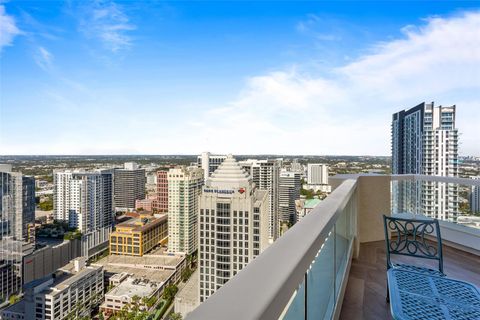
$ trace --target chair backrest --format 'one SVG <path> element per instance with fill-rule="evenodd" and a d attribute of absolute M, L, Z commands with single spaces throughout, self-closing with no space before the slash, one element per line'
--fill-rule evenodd
<path fill-rule="evenodd" d="M 438 270 L 443 274 L 443 262 L 442 243 L 438 219 L 412 219 L 396 217 L 388 217 L 384 214 L 384 226 L 386 243 L 387 259 L 387 268 L 392 267 L 391 255 L 402 255 L 420 258 L 438 260 Z M 428 236 L 436 237 L 436 243 L 427 241 Z M 396 234 L 396 238 L 389 238 L 389 232 Z"/>

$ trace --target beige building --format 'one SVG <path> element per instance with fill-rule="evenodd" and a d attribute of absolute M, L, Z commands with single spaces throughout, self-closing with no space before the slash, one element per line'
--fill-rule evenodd
<path fill-rule="evenodd" d="M 199 197 L 203 183 L 203 170 L 196 167 L 180 167 L 178 168 L 170 169 L 167 176 L 168 184 L 168 251 L 174 253 L 179 253 L 190 254 L 197 249 L 198 237 L 198 205 Z"/>
<path fill-rule="evenodd" d="M 142 256 L 153 248 L 160 244 L 162 240 L 166 240 L 168 233 L 168 220 L 167 215 L 157 215 L 157 217 L 148 214 L 142 214 L 137 218 L 133 218 L 117 225 L 115 230 L 110 236 L 110 254 Z"/>
<path fill-rule="evenodd" d="M 250 175 L 242 169 L 240 165 L 230 154 L 207 181 L 200 198 L 199 225 L 199 241 L 200 285 L 199 290 L 200 302 L 204 301 L 263 251 L 269 244 L 269 202 L 268 191 L 257 189 Z"/>

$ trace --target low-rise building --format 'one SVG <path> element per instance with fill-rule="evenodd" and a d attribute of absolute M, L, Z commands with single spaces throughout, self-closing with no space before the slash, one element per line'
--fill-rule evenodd
<path fill-rule="evenodd" d="M 318 199 L 314 198 L 315 199 L 299 199 L 295 201 L 297 214 L 297 221 L 301 219 L 316 207 L 321 201 L 322 200 Z"/>
<path fill-rule="evenodd" d="M 146 308 L 143 304 L 144 299 L 150 299 L 154 296 L 158 298 L 162 291 L 164 283 L 158 283 L 151 281 L 148 279 L 137 279 L 131 276 L 123 277 L 123 281 L 122 281 L 105 295 L 105 302 L 100 307 L 100 309 L 106 317 L 111 315 L 121 310 L 126 306 L 130 306 L 133 301 L 133 297 L 138 297 L 140 304 L 139 306 L 141 310 L 145 310 Z"/>
<path fill-rule="evenodd" d="M 168 236 L 168 228 L 167 224 L 168 220 L 167 215 L 157 215 L 155 216 L 142 214 L 137 218 L 133 218 L 117 225 L 115 231 L 110 236 L 110 253 L 113 254 L 123 255 L 142 256 L 156 246 L 160 244 L 162 240 Z"/>
<path fill-rule="evenodd" d="M 24 319 L 47 320 L 57 320 L 70 318 L 75 319 L 84 316 L 90 316 L 92 309 L 99 304 L 103 299 L 104 282 L 103 284 L 103 266 L 85 266 L 85 258 L 78 258 L 73 261 L 50 276 L 37 280 L 25 285 L 24 292 L 24 298 L 20 301 L 2 311 L 2 319 L 13 320 Z"/>

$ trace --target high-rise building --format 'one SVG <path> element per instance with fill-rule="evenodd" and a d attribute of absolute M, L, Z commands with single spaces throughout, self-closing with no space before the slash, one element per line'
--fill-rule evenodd
<path fill-rule="evenodd" d="M 157 180 L 156 199 L 154 202 L 154 208 L 157 212 L 162 213 L 168 212 L 168 171 L 164 170 L 160 170 L 158 171 L 157 172 Z"/>
<path fill-rule="evenodd" d="M 34 235 L 30 233 L 34 222 L 35 206 L 35 182 L 33 178 L 24 176 L 19 172 L 13 172 L 11 165 L 2 165 L 0 167 L 0 241 L 0 294 L 3 299 L 8 299 L 9 296 L 20 291 L 22 284 L 22 268 L 23 256 L 33 251 Z"/>
<path fill-rule="evenodd" d="M 475 184 L 475 186 L 471 186 L 470 201 L 470 208 L 473 213 L 480 213 L 480 186 L 476 186 Z M 480 180 L 480 176 L 473 176 L 475 177 L 471 177 L 471 179 L 478 180 Z"/>
<path fill-rule="evenodd" d="M 279 183 L 280 165 L 279 161 L 273 160 L 263 160 L 250 159 L 239 162 L 243 169 L 245 169 L 251 176 L 258 189 L 268 191 L 269 199 L 269 240 L 274 241 L 279 235 L 278 217 L 279 203 Z"/>
<path fill-rule="evenodd" d="M 203 169 L 205 181 L 219 166 L 226 158 L 226 156 L 224 155 L 213 155 L 209 152 L 203 152 L 202 154 L 197 157 L 197 165 L 201 168 Z"/>
<path fill-rule="evenodd" d="M 113 224 L 113 190 L 112 188 L 113 180 L 111 171 L 84 172 L 73 172 L 68 170 L 54 173 L 54 218 L 57 220 L 67 222 L 70 227 L 78 229 L 82 234 L 82 254 L 90 256 L 94 253 L 90 250 L 95 250 L 100 244 L 106 247 Z"/>
<path fill-rule="evenodd" d="M 413 108 L 393 114 L 392 127 L 392 174 L 416 174 L 455 177 L 458 175 L 458 132 L 455 125 L 456 107 L 452 106 L 448 107 L 436 106 L 432 103 L 422 103 Z M 423 181 L 425 182 L 404 183 L 394 187 L 393 197 L 399 197 L 393 201 L 398 204 L 397 211 L 415 211 L 424 215 L 440 219 L 455 219 L 458 213 L 458 187 L 451 184 L 447 185 L 436 182 Z"/>
<path fill-rule="evenodd" d="M 168 182 L 168 251 L 174 253 L 179 253 L 190 254 L 197 250 L 198 238 L 198 205 L 201 188 L 204 183 L 202 169 L 195 167 L 177 167 L 179 168 L 170 169 L 167 176 Z"/>
<path fill-rule="evenodd" d="M 250 175 L 242 169 L 240 165 L 232 156 L 228 156 L 225 160 L 207 181 L 200 199 L 200 225 L 199 248 L 200 278 L 200 302 L 204 301 L 262 252 L 268 245 L 269 212 L 268 195 L 268 190 L 259 190 L 255 185 Z"/>
<path fill-rule="evenodd" d="M 307 181 L 308 185 L 328 185 L 328 167 L 326 164 L 308 163 L 307 166 Z"/>
<path fill-rule="evenodd" d="M 146 192 L 145 191 L 146 178 L 145 169 L 140 169 L 136 163 L 129 162 L 124 164 L 124 169 L 114 169 L 114 196 L 115 210 L 120 211 L 130 211 L 135 209 L 135 201 L 138 199 L 145 199 Z"/>
<path fill-rule="evenodd" d="M 279 182 L 279 224 L 282 222 L 288 222 L 293 225 L 296 221 L 296 211 L 295 200 L 300 199 L 301 179 L 301 174 L 297 172 L 286 171 L 282 170 L 280 173 Z"/>

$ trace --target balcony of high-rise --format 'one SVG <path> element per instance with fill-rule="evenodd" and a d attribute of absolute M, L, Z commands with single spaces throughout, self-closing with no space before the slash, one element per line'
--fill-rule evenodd
<path fill-rule="evenodd" d="M 469 220 L 456 219 L 469 213 L 468 200 L 464 192 L 472 187 L 480 185 L 480 181 L 471 179 L 414 175 L 338 175 L 330 178 L 334 191 L 310 213 L 287 232 L 190 314 L 186 319 L 389 319 L 393 319 L 387 297 L 387 271 L 385 233 L 382 216 L 408 216 L 425 219 L 431 219 L 428 214 L 435 211 L 425 210 L 417 197 L 421 197 L 423 185 L 428 182 L 438 188 L 456 187 L 460 192 L 461 208 L 445 221 L 439 221 L 442 241 L 444 272 L 448 277 L 480 286 L 480 226 Z M 410 319 L 431 319 L 429 314 L 417 308 L 413 310 Z M 401 256 L 397 262 L 412 263 L 412 257 Z M 477 307 L 476 313 L 472 313 L 470 319 L 479 319 L 480 311 Z M 425 240 L 434 244 L 439 240 L 434 235 Z M 436 261 L 428 260 L 425 265 L 433 268 Z M 409 189 L 417 192 L 401 192 Z"/>

